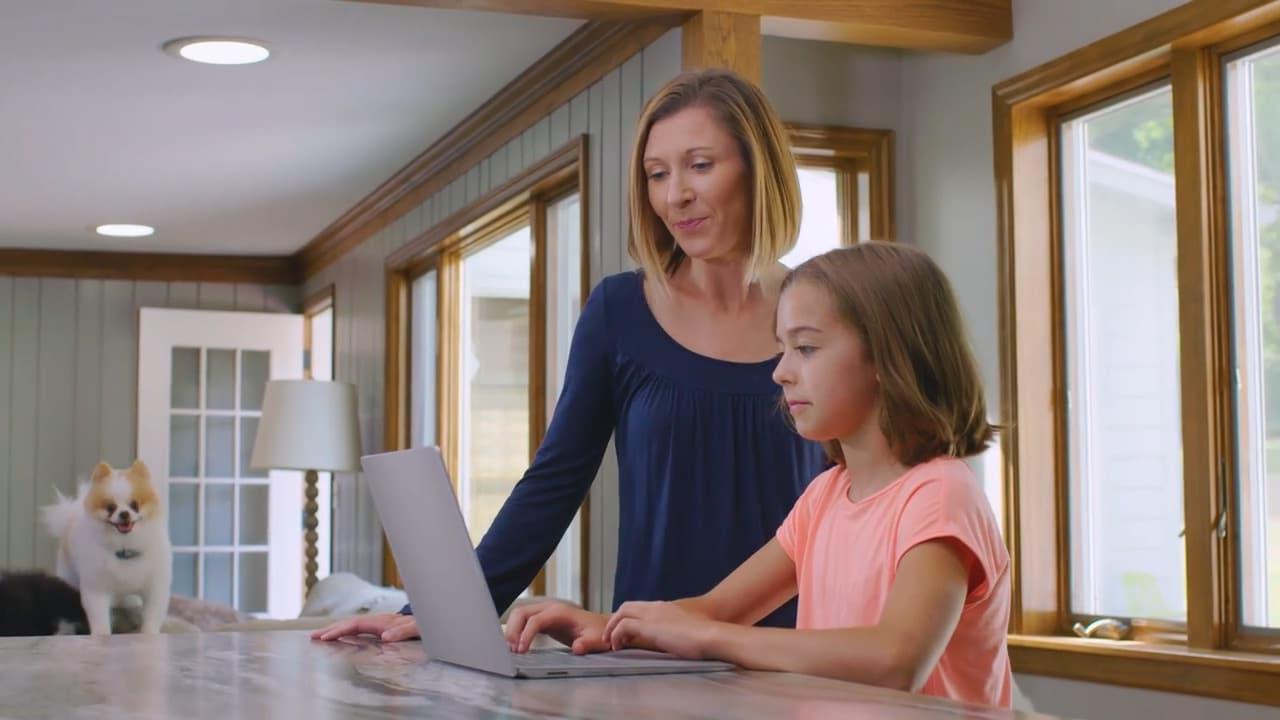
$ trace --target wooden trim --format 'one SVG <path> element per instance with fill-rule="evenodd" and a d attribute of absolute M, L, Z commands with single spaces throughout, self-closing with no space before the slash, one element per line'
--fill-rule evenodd
<path fill-rule="evenodd" d="M 1215 518 L 1229 507 L 1226 488 L 1234 454 L 1233 435 L 1229 291 L 1230 287 L 1229 243 L 1226 235 L 1224 149 L 1219 110 L 1221 103 L 1220 62 L 1209 49 L 1175 51 L 1173 58 L 1173 108 L 1174 116 L 1181 397 L 1186 563 L 1188 598 L 1188 642 L 1191 647 L 1206 649 L 1224 647 L 1227 635 L 1229 599 L 1227 595 L 1227 543 L 1217 535 Z"/>
<path fill-rule="evenodd" d="M 0 276 L 36 277 L 90 278 L 145 281 L 246 283 L 269 285 L 296 285 L 301 283 L 301 275 L 293 259 L 287 256 L 249 256 L 44 250 L 40 249 L 2 248 L 0 252 Z"/>
<path fill-rule="evenodd" d="M 648 45 L 676 24 L 675 18 L 638 23 L 588 23 L 529 68 L 436 142 L 326 228 L 292 257 L 304 276 L 309 278 L 418 205 L 537 122 Z"/>
<path fill-rule="evenodd" d="M 547 420 L 546 405 L 547 385 L 546 378 L 547 326 L 546 315 L 548 304 L 546 283 L 548 254 L 546 224 L 546 204 L 541 198 L 533 202 L 529 212 L 530 232 L 533 249 L 530 265 L 529 330 L 529 385 L 528 392 L 529 412 L 528 463 L 531 464 L 544 437 Z M 532 584 L 533 595 L 546 595 L 547 573 L 545 564 L 539 570 Z"/>
<path fill-rule="evenodd" d="M 388 267 L 403 267 L 415 259 L 436 252 L 447 245 L 450 239 L 466 232 L 493 215 L 522 204 L 532 196 L 564 182 L 566 178 L 580 173 L 579 167 L 587 164 L 587 136 L 582 135 L 571 140 L 553 153 L 527 168 L 518 175 L 450 216 L 403 245 L 386 259 Z"/>
<path fill-rule="evenodd" d="M 1280 707 L 1280 659 L 1250 654 L 1221 651 L 1208 652 L 1138 643 L 1062 638 L 1033 637 L 1012 635 L 1008 638 L 1010 658 L 1014 673 L 1051 676 L 1083 681 L 1213 697 Z"/>
<path fill-rule="evenodd" d="M 364 0 L 389 4 L 579 18 L 591 20 L 639 19 L 676 13 L 680 15 L 707 10 L 762 16 L 768 20 L 770 34 L 820 40 L 915 49 L 982 53 L 1012 39 L 1011 0 L 845 0 L 839 3 L 828 0 Z"/>
<path fill-rule="evenodd" d="M 441 254 L 437 273 L 437 418 L 436 422 L 438 443 L 448 468 L 456 494 L 457 488 L 457 470 L 460 460 L 460 443 L 459 436 L 460 414 L 458 410 L 460 391 L 461 371 L 456 355 L 445 351 L 459 346 L 461 337 L 459 297 L 461 289 L 460 254 L 455 251 Z"/>
<path fill-rule="evenodd" d="M 682 69 L 687 71 L 711 68 L 723 68 L 732 70 L 758 84 L 761 80 L 762 46 L 760 16 L 707 10 L 695 13 L 684 22 L 682 30 Z"/>
<path fill-rule="evenodd" d="M 869 190 L 871 235 L 873 239 L 896 239 L 896 221 L 894 209 L 894 134 L 892 130 L 868 129 L 795 123 L 787 124 L 793 150 L 801 164 L 811 162 L 818 157 L 850 158 L 868 169 L 870 174 L 870 186 Z"/>
<path fill-rule="evenodd" d="M 388 270 L 385 276 L 385 344 L 384 367 L 384 430 L 383 451 L 393 451 L 407 448 L 408 424 L 404 389 L 408 387 L 409 358 L 408 351 L 409 280 L 404 272 Z M 384 533 L 382 538 L 383 584 L 398 587 L 403 585 L 391 548 Z"/>
<path fill-rule="evenodd" d="M 331 283 L 320 288 L 306 297 L 302 305 L 304 315 L 310 316 L 321 312 L 334 306 L 335 292 L 335 285 Z"/>
<path fill-rule="evenodd" d="M 1272 0 L 1192 0 L 1186 4 L 997 84 L 992 92 L 1006 105 L 1034 104 L 1038 106 L 1057 105 L 1101 87 L 1114 86 L 1118 81 L 1168 63 L 1175 45 L 1181 49 L 1211 46 L 1280 21 L 1280 4 Z"/>

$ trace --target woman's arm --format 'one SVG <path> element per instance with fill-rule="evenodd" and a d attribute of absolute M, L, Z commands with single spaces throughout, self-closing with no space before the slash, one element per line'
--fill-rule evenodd
<path fill-rule="evenodd" d="M 671 622 L 662 611 L 637 603 L 622 606 L 605 629 L 614 647 L 633 646 L 673 652 L 689 657 L 722 659 L 750 669 L 797 672 L 914 691 L 923 686 L 946 647 L 959 620 L 968 591 L 969 564 L 967 552 L 957 548 L 945 539 L 917 544 L 903 556 L 880 622 L 872 627 L 823 630 L 795 630 L 750 627 L 724 622 L 708 622 L 704 617 L 683 623 Z"/>

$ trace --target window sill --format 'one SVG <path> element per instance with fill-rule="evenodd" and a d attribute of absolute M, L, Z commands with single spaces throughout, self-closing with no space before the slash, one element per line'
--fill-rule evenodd
<path fill-rule="evenodd" d="M 1061 637 L 1010 635 L 1008 639 L 1009 652 L 1014 672 L 1196 695 L 1253 703 L 1280 706 L 1280 657 L 1232 651 L 1207 651 L 1130 642 Z"/>

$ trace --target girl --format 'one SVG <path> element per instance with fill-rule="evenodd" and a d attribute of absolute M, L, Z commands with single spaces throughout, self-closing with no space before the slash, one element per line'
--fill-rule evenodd
<path fill-rule="evenodd" d="M 926 254 L 903 244 L 869 243 L 815 257 L 791 273 L 783 284 L 775 328 L 784 352 L 774 373 L 799 434 L 823 442 L 835 466 L 814 479 L 770 541 L 709 593 L 671 603 L 626 602 L 609 618 L 602 637 L 611 648 L 642 647 L 695 658 L 718 658 L 752 669 L 803 672 L 1004 707 L 1010 706 L 1012 679 L 1005 641 L 1010 603 L 1008 555 L 989 505 L 962 458 L 982 451 L 992 438 L 979 377 L 947 279 Z M 796 630 L 750 627 L 759 619 L 798 593 L 799 613 Z M 517 651 L 527 648 L 530 624 L 508 628 L 508 640 Z"/>

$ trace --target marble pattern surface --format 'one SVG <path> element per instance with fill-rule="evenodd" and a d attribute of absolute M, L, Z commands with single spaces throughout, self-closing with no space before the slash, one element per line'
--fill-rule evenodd
<path fill-rule="evenodd" d="M 214 633 L 148 636 L 0 638 L 0 720 L 25 720 L 35 718 L 135 719 L 330 718 L 670 718 L 674 720 L 781 718 L 820 720 L 831 718 L 906 720 L 930 718 L 1011 718 L 1014 712 L 967 707 L 921 696 L 800 675 L 752 672 L 577 679 L 515 680 L 427 661 L 420 642 L 381 645 L 369 637 L 328 644 L 310 640 L 306 632 L 286 632 Z"/>

